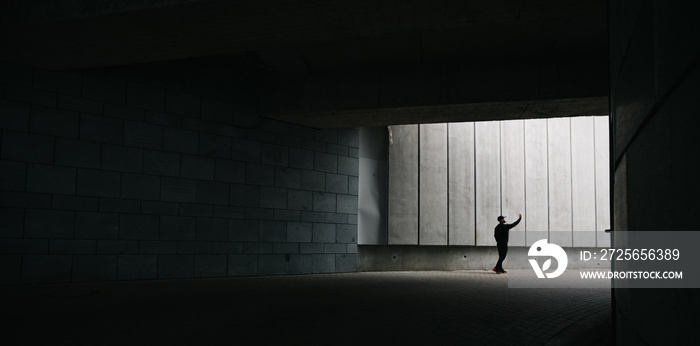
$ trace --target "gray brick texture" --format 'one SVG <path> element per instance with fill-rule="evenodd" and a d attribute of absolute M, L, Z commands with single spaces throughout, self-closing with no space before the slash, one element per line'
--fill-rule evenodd
<path fill-rule="evenodd" d="M 347 175 L 354 176 L 359 176 L 359 159 L 350 157 L 338 156 L 337 173 Z"/>
<path fill-rule="evenodd" d="M 181 176 L 188 178 L 206 180 L 213 180 L 215 171 L 215 160 L 210 158 L 188 155 L 183 155 L 181 158 Z"/>
<path fill-rule="evenodd" d="M 82 92 L 82 76 L 74 74 L 36 70 L 34 72 L 33 86 L 37 89 L 62 93 L 76 96 L 80 96 Z"/>
<path fill-rule="evenodd" d="M 71 278 L 72 255 L 27 255 L 22 257 L 22 266 L 21 283 L 52 283 L 69 282 Z"/>
<path fill-rule="evenodd" d="M 113 213 L 85 212 L 78 212 L 75 216 L 75 238 L 80 239 L 99 239 L 103 240 L 108 239 L 117 239 L 119 234 L 119 214 Z"/>
<path fill-rule="evenodd" d="M 290 255 L 289 261 L 286 264 L 286 274 L 307 274 L 312 272 L 313 265 L 312 264 L 312 257 L 309 255 Z"/>
<path fill-rule="evenodd" d="M 322 243 L 334 243 L 336 238 L 336 224 L 320 223 L 313 223 L 313 242 Z"/>
<path fill-rule="evenodd" d="M 55 106 L 57 101 L 56 93 L 19 86 L 11 85 L 6 85 L 5 90 L 5 97 L 10 100 L 27 103 L 35 105 L 51 106 Z"/>
<path fill-rule="evenodd" d="M 180 174 L 180 169 L 181 159 L 180 154 L 176 153 L 150 150 L 145 150 L 143 154 L 143 173 L 148 174 L 162 176 L 171 176 L 178 177 Z"/>
<path fill-rule="evenodd" d="M 117 279 L 123 280 L 153 279 L 157 278 L 158 266 L 158 255 L 118 255 L 117 272 Z"/>
<path fill-rule="evenodd" d="M 2 208 L 0 211 L 0 220 L 2 220 L 3 225 L 0 229 L 0 238 L 21 238 L 23 233 L 24 225 L 24 217 L 25 210 L 17 208 Z"/>
<path fill-rule="evenodd" d="M 182 129 L 168 128 L 164 128 L 164 150 L 169 151 L 192 154 L 197 154 L 199 150 L 198 148 L 199 144 L 199 137 L 197 132 Z"/>
<path fill-rule="evenodd" d="M 357 254 L 344 254 L 342 255 L 336 255 L 335 262 L 335 272 L 357 272 Z"/>
<path fill-rule="evenodd" d="M 30 130 L 34 133 L 70 138 L 78 138 L 79 130 L 79 113 L 51 107 L 33 106 L 31 111 Z"/>
<path fill-rule="evenodd" d="M 143 149 L 137 148 L 108 145 L 104 145 L 102 152 L 102 169 L 111 171 L 128 172 L 140 173 L 142 171 L 143 157 Z"/>
<path fill-rule="evenodd" d="M 46 210 L 27 209 L 25 215 L 25 225 L 24 238 L 42 238 L 46 239 L 57 238 L 73 238 L 75 218 L 74 212 L 70 211 Z"/>
<path fill-rule="evenodd" d="M 25 103 L 9 101 L 10 100 L 0 100 L 0 128 L 10 130 L 21 131 L 25 132 L 29 130 L 29 125 L 30 105 Z"/>
<path fill-rule="evenodd" d="M 231 157 L 232 149 L 232 144 L 231 139 L 225 136 L 214 135 L 205 133 L 200 136 L 199 149 L 199 155 L 203 156 L 220 158 L 227 159 Z"/>
<path fill-rule="evenodd" d="M 24 191 L 26 187 L 27 164 L 23 162 L 5 161 L 0 159 L 0 189 L 5 190 Z"/>
<path fill-rule="evenodd" d="M 196 203 L 212 204 L 227 205 L 229 204 L 230 191 L 229 193 L 229 184 L 223 183 L 219 183 L 211 181 L 197 181 L 197 194 Z"/>
<path fill-rule="evenodd" d="M 331 273 L 335 271 L 336 262 L 335 255 L 331 254 L 313 254 L 312 257 L 312 273 Z"/>
<path fill-rule="evenodd" d="M 120 119 L 116 119 L 107 117 L 85 114 L 81 114 L 80 133 L 80 139 L 85 140 L 118 145 L 123 144 L 124 128 L 124 121 Z"/>
<path fill-rule="evenodd" d="M 228 276 L 252 276 L 257 275 L 257 268 L 258 264 L 256 255 L 228 255 Z"/>
<path fill-rule="evenodd" d="M 193 180 L 177 178 L 165 178 L 161 178 L 161 201 L 178 202 L 195 202 L 196 196 L 196 182 Z"/>
<path fill-rule="evenodd" d="M 258 275 L 275 275 L 284 274 L 286 270 L 286 263 L 284 255 L 262 255 L 258 257 Z"/>
<path fill-rule="evenodd" d="M 166 92 L 165 105 L 165 111 L 169 113 L 185 116 L 194 117 L 198 117 L 200 113 L 200 97 L 193 95 L 169 90 Z"/>
<path fill-rule="evenodd" d="M 151 241 L 149 240 L 145 241 L 141 240 L 143 241 L 139 241 L 139 254 L 177 254 L 177 241 Z"/>
<path fill-rule="evenodd" d="M 96 74 L 92 75 L 88 74 L 83 78 L 83 94 L 85 98 L 99 100 L 119 104 L 125 103 L 126 89 L 126 79 L 121 78 Z"/>
<path fill-rule="evenodd" d="M 313 170 L 314 162 L 314 151 L 297 148 L 290 148 L 289 153 L 289 166 L 296 168 L 309 170 Z"/>
<path fill-rule="evenodd" d="M 316 152 L 315 155 L 314 168 L 318 171 L 334 173 L 338 172 L 339 164 L 339 156 L 332 154 L 320 153 Z"/>
<path fill-rule="evenodd" d="M 322 273 L 356 270 L 359 133 L 356 129 L 317 130 L 258 117 L 248 105 L 234 103 L 240 98 L 212 94 L 210 89 L 180 86 L 127 68 L 81 72 L 49 72 L 0 62 L 0 240 L 0 284 L 45 283 Z"/>
<path fill-rule="evenodd" d="M 192 216 L 209 217 L 213 217 L 213 205 L 198 204 L 182 203 L 180 206 L 180 216 Z"/>
<path fill-rule="evenodd" d="M 83 196 L 106 197 L 119 197 L 120 191 L 120 181 L 121 177 L 119 173 L 106 171 L 81 169 L 78 169 L 77 174 L 77 194 Z"/>
<path fill-rule="evenodd" d="M 75 195 L 76 169 L 72 168 L 56 166 L 29 164 L 27 167 L 27 191 L 32 192 L 72 195 Z"/>
<path fill-rule="evenodd" d="M 52 164 L 54 157 L 54 137 L 24 133 L 18 133 L 10 131 L 3 131 L 2 136 L 2 153 L 1 158 L 7 160 L 13 160 L 26 162 Z"/>
<path fill-rule="evenodd" d="M 313 195 L 313 211 L 328 212 L 336 212 L 336 205 L 337 201 L 336 194 L 331 193 L 315 192 Z"/>
<path fill-rule="evenodd" d="M 124 145 L 149 149 L 161 150 L 163 141 L 163 130 L 161 126 L 147 124 L 139 122 L 127 121 L 124 127 Z"/>
<path fill-rule="evenodd" d="M 51 196 L 46 194 L 29 193 L 16 191 L 0 191 L 0 207 L 21 208 L 51 208 Z"/>
<path fill-rule="evenodd" d="M 357 214 L 358 210 L 358 197 L 356 196 L 338 194 L 337 197 L 337 212 L 340 213 L 353 214 Z"/>
<path fill-rule="evenodd" d="M 57 101 L 57 107 L 62 109 L 74 111 L 84 113 L 99 114 L 103 113 L 104 106 L 103 102 L 82 98 L 70 95 L 65 95 L 59 94 Z"/>
<path fill-rule="evenodd" d="M 201 241 L 225 241 L 229 239 L 229 221 L 221 218 L 196 218 L 196 240 Z"/>
<path fill-rule="evenodd" d="M 51 254 L 95 254 L 96 250 L 96 240 L 86 240 L 64 239 L 53 239 L 49 241 L 50 251 Z"/>
<path fill-rule="evenodd" d="M 120 218 L 119 239 L 132 240 L 158 240 L 159 222 L 159 218 L 154 215 L 122 214 Z"/>
<path fill-rule="evenodd" d="M 228 260 L 226 255 L 208 255 L 195 255 L 194 262 L 194 277 L 222 277 L 227 275 L 227 260 Z"/>
<path fill-rule="evenodd" d="M 55 145 L 55 164 L 63 166 L 79 167 L 84 168 L 99 169 L 101 164 L 101 145 L 97 143 L 93 143 L 89 142 L 70 139 L 56 138 Z"/>
<path fill-rule="evenodd" d="M 124 213 L 139 214 L 141 202 L 137 200 L 123 199 L 105 198 L 101 198 L 99 204 L 99 212 L 116 213 Z"/>
<path fill-rule="evenodd" d="M 117 118 L 128 121 L 136 121 L 143 122 L 148 120 L 146 114 L 148 113 L 145 110 L 124 105 L 117 104 L 111 103 L 105 103 L 104 111 L 104 115 L 110 117 Z"/>
<path fill-rule="evenodd" d="M 158 257 L 158 278 L 168 279 L 179 278 L 190 278 L 194 276 L 194 255 L 163 255 Z"/>
<path fill-rule="evenodd" d="M 145 200 L 159 200 L 160 196 L 160 177 L 151 175 L 131 174 L 122 174 L 121 179 L 121 197 L 123 198 Z"/>
<path fill-rule="evenodd" d="M 245 163 L 229 160 L 216 160 L 215 165 L 215 180 L 218 181 L 232 183 L 245 183 L 245 178 L 246 170 Z"/>
<path fill-rule="evenodd" d="M 80 255 L 78 256 L 73 256 L 72 281 L 76 282 L 93 281 L 109 281 L 117 279 L 117 255 Z"/>
<path fill-rule="evenodd" d="M 126 101 L 127 104 L 138 108 L 156 110 L 164 110 L 165 106 L 165 90 L 145 84 L 128 82 L 127 84 Z"/>
<path fill-rule="evenodd" d="M 299 189 L 301 185 L 301 171 L 297 169 L 285 167 L 275 167 L 275 186 L 279 187 L 295 189 Z"/>
<path fill-rule="evenodd" d="M 64 210 L 89 211 L 97 211 L 99 206 L 99 199 L 92 197 L 69 196 L 57 195 L 53 195 L 51 198 L 51 208 L 55 209 Z"/>

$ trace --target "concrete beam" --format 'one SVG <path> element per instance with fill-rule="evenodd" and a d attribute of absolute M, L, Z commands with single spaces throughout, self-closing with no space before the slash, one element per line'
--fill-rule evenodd
<path fill-rule="evenodd" d="M 423 123 L 460 122 L 474 122 L 496 120 L 531 119 L 567 117 L 583 115 L 605 115 L 608 111 L 608 96 L 598 97 L 520 101 L 472 103 L 408 107 L 395 107 L 376 109 L 367 109 L 345 110 L 278 115 L 267 114 L 266 116 L 274 119 L 316 128 L 354 127 L 369 126 L 380 126 Z"/>
<path fill-rule="evenodd" d="M 513 60 L 494 62 L 476 60 L 451 64 L 423 63 L 400 68 L 382 69 L 369 68 L 338 72 L 319 73 L 311 75 L 277 76 L 264 80 L 261 84 L 261 115 L 280 120 L 318 128 L 337 127 L 380 126 L 402 124 L 478 121 L 602 115 L 608 113 L 608 90 L 606 57 L 598 55 L 552 59 L 520 57 Z"/>

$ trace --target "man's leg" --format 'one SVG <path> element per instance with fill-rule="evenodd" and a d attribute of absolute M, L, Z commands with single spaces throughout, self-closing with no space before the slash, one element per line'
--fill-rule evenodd
<path fill-rule="evenodd" d="M 495 267 L 496 271 L 503 271 L 502 264 L 502 263 L 506 256 L 507 251 L 507 247 L 504 242 L 497 242 L 497 246 L 499 257 L 497 263 Z"/>
<path fill-rule="evenodd" d="M 499 255 L 500 259 L 499 257 L 500 262 L 499 269 L 502 272 L 507 272 L 503 269 L 502 264 L 506 257 L 508 250 L 508 246 L 507 242 L 502 242 L 502 255 Z"/>

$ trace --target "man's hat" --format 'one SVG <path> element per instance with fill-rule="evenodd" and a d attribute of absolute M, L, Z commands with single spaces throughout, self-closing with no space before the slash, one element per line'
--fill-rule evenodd
<path fill-rule="evenodd" d="M 503 220 L 505 217 L 506 216 L 501 216 L 503 215 L 499 216 L 498 215 L 497 219 L 499 222 Z"/>

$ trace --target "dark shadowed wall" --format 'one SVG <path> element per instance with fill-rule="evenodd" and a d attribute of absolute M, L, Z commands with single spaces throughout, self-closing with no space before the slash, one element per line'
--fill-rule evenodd
<path fill-rule="evenodd" d="M 357 204 L 359 133 L 355 129 L 320 130 L 258 118 L 256 88 L 244 80 L 229 77 L 205 78 L 156 65 L 57 73 L 2 63 L 0 73 L 0 284 L 65 282 L 341 272 L 357 271 Z"/>
<path fill-rule="evenodd" d="M 700 231 L 695 218 L 696 211 L 700 209 L 697 161 L 697 140 L 700 123 L 697 98 L 700 87 L 700 23 L 697 18 L 700 8 L 699 3 L 683 1 L 609 1 L 610 32 L 610 72 L 613 168 L 614 184 L 611 190 L 614 200 L 614 246 L 624 246 L 624 238 L 634 239 L 637 232 L 654 231 Z M 618 345 L 659 344 L 689 344 L 694 339 L 691 335 L 697 324 L 697 312 L 700 308 L 700 294 L 694 289 L 631 289 L 615 288 L 614 299 Z"/>

